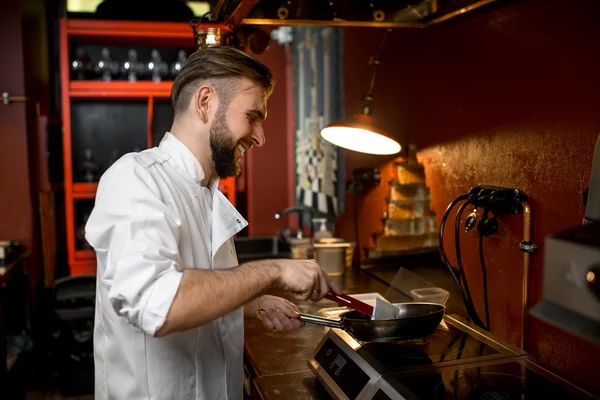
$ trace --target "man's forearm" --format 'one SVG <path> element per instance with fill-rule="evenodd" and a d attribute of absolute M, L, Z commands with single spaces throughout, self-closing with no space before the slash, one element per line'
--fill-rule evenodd
<path fill-rule="evenodd" d="M 181 282 L 164 324 L 156 333 L 156 336 L 163 336 L 169 333 L 191 329 L 197 327 L 214 320 L 240 307 L 269 290 L 276 282 L 279 276 L 279 272 L 276 263 L 266 260 L 253 263 L 249 263 L 229 270 L 222 270 L 212 271 L 196 269 L 188 269 L 184 271 Z"/>

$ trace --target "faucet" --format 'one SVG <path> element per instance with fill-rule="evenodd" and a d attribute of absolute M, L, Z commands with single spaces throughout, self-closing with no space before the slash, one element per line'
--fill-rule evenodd
<path fill-rule="evenodd" d="M 312 220 L 312 210 L 306 207 L 298 206 L 292 206 L 294 207 L 289 207 L 282 210 L 274 214 L 274 218 L 278 220 L 283 216 L 292 212 L 296 212 L 299 226 L 299 229 L 295 236 L 298 240 L 303 238 L 303 230 L 304 226 L 303 217 L 305 212 L 308 213 Z M 282 236 L 284 236 L 283 233 L 282 231 Z"/>

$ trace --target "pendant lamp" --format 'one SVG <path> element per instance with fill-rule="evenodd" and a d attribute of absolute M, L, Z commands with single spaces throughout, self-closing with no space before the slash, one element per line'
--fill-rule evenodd
<path fill-rule="evenodd" d="M 365 101 L 362 112 L 355 115 L 353 120 L 337 122 L 329 125 L 323 128 L 320 133 L 322 138 L 335 145 L 350 150 L 363 153 L 382 155 L 389 155 L 399 153 L 401 149 L 401 145 L 395 140 L 391 134 L 377 127 L 374 123 L 371 111 L 372 94 L 377 70 L 382 49 L 388 34 L 391 30 L 387 29 L 381 44 L 376 58 L 373 62 L 373 71 L 368 94 L 362 97 Z"/>

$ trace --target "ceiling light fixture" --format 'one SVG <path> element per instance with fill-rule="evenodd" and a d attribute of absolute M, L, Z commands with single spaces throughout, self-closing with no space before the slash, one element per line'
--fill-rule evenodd
<path fill-rule="evenodd" d="M 231 28 L 221 23 L 202 22 L 202 18 L 190 21 L 190 26 L 193 30 L 197 51 L 208 47 L 219 46 L 228 46 L 233 45 L 234 33 Z"/>
<path fill-rule="evenodd" d="M 365 102 L 361 113 L 355 115 L 353 121 L 344 121 L 331 124 L 322 129 L 320 133 L 323 138 L 334 145 L 350 150 L 363 153 L 382 155 L 397 154 L 401 149 L 401 145 L 394 139 L 392 135 L 385 131 L 376 127 L 372 115 L 372 96 L 377 69 L 380 64 L 380 56 L 387 36 L 391 29 L 387 29 L 380 46 L 376 59 L 372 61 L 373 69 L 369 90 L 367 95 L 363 96 Z"/>
<path fill-rule="evenodd" d="M 222 46 L 230 46 L 235 47 L 244 51 L 248 48 L 256 55 L 262 54 L 268 47 L 270 41 L 270 37 L 268 33 L 259 27 L 255 26 L 237 26 L 229 25 L 225 22 L 219 22 L 224 18 L 219 14 L 215 19 L 210 12 L 199 18 L 195 19 L 190 22 L 190 26 L 194 33 L 194 38 L 197 50 L 201 50 L 209 47 Z"/>

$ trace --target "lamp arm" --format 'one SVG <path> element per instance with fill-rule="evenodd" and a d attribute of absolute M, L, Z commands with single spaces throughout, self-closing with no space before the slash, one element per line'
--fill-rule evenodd
<path fill-rule="evenodd" d="M 371 115 L 371 109 L 372 95 L 374 87 L 377 70 L 380 64 L 380 59 L 383 48 L 388 35 L 391 29 L 386 29 L 386 31 L 381 42 L 376 58 L 372 61 L 373 67 L 373 71 L 368 92 L 364 99 L 366 102 L 363 107 L 363 113 L 367 115 Z"/>

